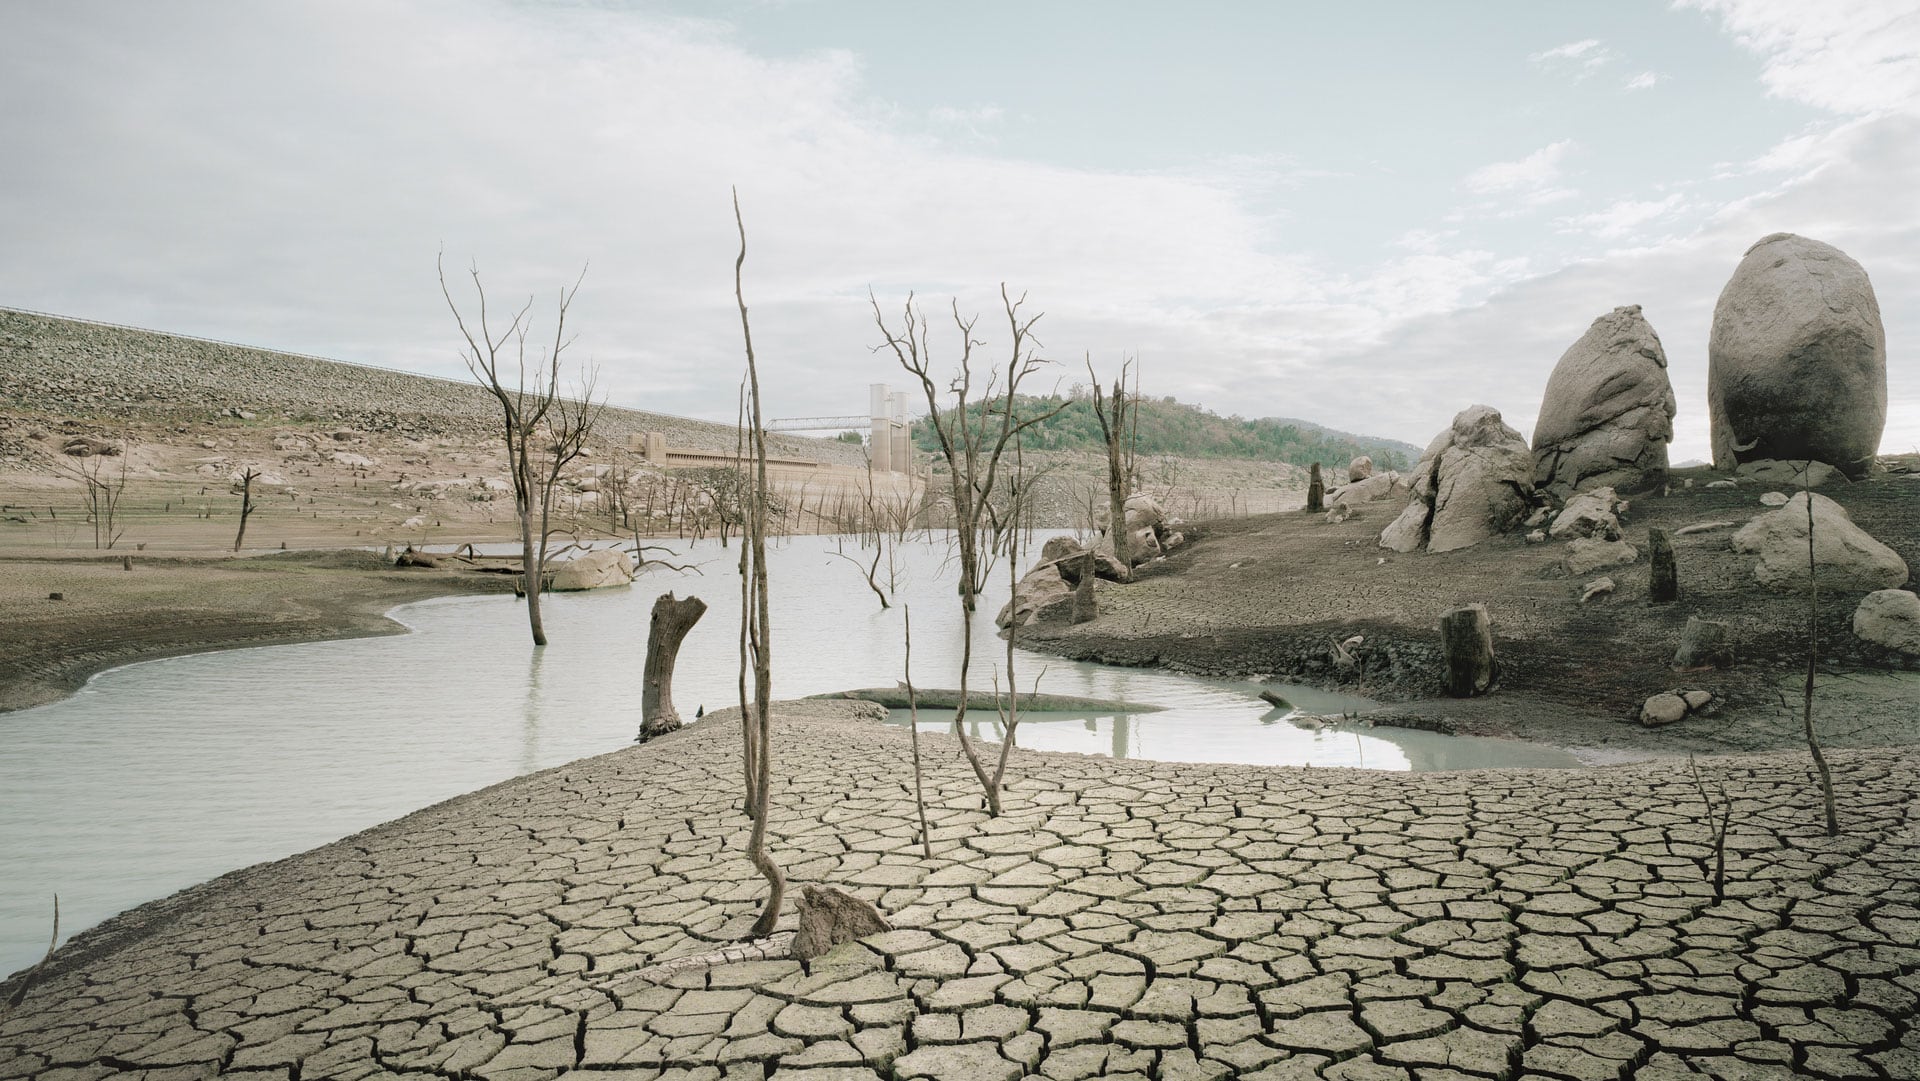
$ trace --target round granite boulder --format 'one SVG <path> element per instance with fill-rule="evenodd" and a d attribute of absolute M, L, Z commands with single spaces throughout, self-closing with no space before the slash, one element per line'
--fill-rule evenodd
<path fill-rule="evenodd" d="M 1726 470 L 1755 459 L 1810 459 L 1825 462 L 1856 478 L 1870 469 L 1884 428 L 1888 397 L 1885 335 L 1876 298 L 1864 268 L 1831 245 L 1792 234 L 1777 232 L 1750 248 L 1718 298 L 1709 342 L 1709 399 L 1715 467 Z"/>
<path fill-rule="evenodd" d="M 1536 485 L 1564 499 L 1577 492 L 1607 486 L 1627 495 L 1657 489 L 1665 482 L 1676 405 L 1661 341 L 1635 304 L 1601 315 L 1560 358 L 1549 379 L 1532 439 Z"/>

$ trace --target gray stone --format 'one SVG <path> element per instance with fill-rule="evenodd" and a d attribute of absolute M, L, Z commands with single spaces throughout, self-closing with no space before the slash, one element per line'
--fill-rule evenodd
<path fill-rule="evenodd" d="M 1781 492 L 1768 492 L 1762 494 L 1759 498 L 1760 503 L 1765 506 L 1775 508 L 1783 506 L 1788 502 L 1789 497 Z"/>
<path fill-rule="evenodd" d="M 1675 403 L 1663 347 L 1637 305 L 1619 307 L 1595 320 L 1583 336 L 1562 355 L 1549 378 L 1532 442 L 1535 461 L 1535 484 L 1563 496 L 1600 485 L 1631 493 L 1657 489 L 1665 482 Z"/>
<path fill-rule="evenodd" d="M 1749 249 L 1722 292 L 1716 306 L 1709 345 L 1709 402 L 1715 467 L 1726 469 L 1748 460 L 1809 458 L 1830 463 L 1854 478 L 1864 475 L 1872 464 L 1884 426 L 1887 404 L 1886 342 L 1879 309 L 1869 278 L 1862 266 L 1831 245 L 1788 233 L 1767 235 Z"/>
<path fill-rule="evenodd" d="M 1370 456 L 1363 455 L 1352 458 L 1348 468 L 1348 479 L 1350 483 L 1368 479 L 1373 475 L 1374 463 Z"/>
<path fill-rule="evenodd" d="M 1597 537 L 1610 540 L 1619 538 L 1619 525 L 1617 510 L 1621 504 L 1614 488 L 1603 486 L 1579 493 L 1568 500 L 1563 510 L 1554 517 L 1548 532 L 1553 539 L 1570 539 L 1578 537 Z"/>
<path fill-rule="evenodd" d="M 1004 630 L 1017 620 L 1019 626 L 1026 626 L 1038 621 L 1069 618 L 1072 604 L 1072 589 L 1063 573 L 1062 562 L 1052 561 L 1039 563 L 1016 583 L 1013 599 L 1003 605 L 995 620 L 997 627 Z"/>
<path fill-rule="evenodd" d="M 1775 484 L 1797 488 L 1810 487 L 1821 487 L 1842 476 L 1838 470 L 1824 462 L 1803 459 L 1786 461 L 1769 459 L 1744 462 L 1735 469 L 1736 477 L 1767 484 Z"/>
<path fill-rule="evenodd" d="M 549 565 L 551 577 L 547 588 L 556 592 L 579 591 L 630 584 L 633 579 L 635 571 L 630 557 L 623 551 L 615 549 L 599 549 L 573 559 Z"/>
<path fill-rule="evenodd" d="M 1852 624 L 1855 635 L 1864 640 L 1912 656 L 1920 656 L 1920 597 L 1909 591 L 1898 589 L 1886 589 L 1870 593 L 1855 610 Z"/>
<path fill-rule="evenodd" d="M 1648 727 L 1657 727 L 1678 722 L 1688 715 L 1690 709 L 1686 700 L 1674 693 L 1662 693 L 1649 697 L 1644 704 L 1640 716 L 1641 724 Z"/>
<path fill-rule="evenodd" d="M 1778 510 L 1758 516 L 1732 535 L 1731 544 L 1735 551 L 1759 556 L 1752 572 L 1761 585 L 1805 589 L 1809 575 L 1808 500 L 1812 500 L 1813 560 L 1816 580 L 1822 590 L 1865 592 L 1899 587 L 1908 581 L 1908 568 L 1899 555 L 1852 523 L 1843 507 L 1824 496 L 1805 492 L 1796 494 Z"/>
<path fill-rule="evenodd" d="M 1624 541 L 1610 541 L 1593 538 L 1580 538 L 1569 542 L 1563 562 L 1568 575 L 1580 576 L 1599 569 L 1628 564 L 1637 560 L 1639 554 L 1636 548 Z"/>
<path fill-rule="evenodd" d="M 1689 617 L 1673 661 L 1673 667 L 1680 669 L 1694 669 L 1708 667 L 1728 667 L 1732 662 L 1726 623 Z"/>
<path fill-rule="evenodd" d="M 1380 546 L 1408 553 L 1421 548 L 1437 553 L 1469 547 L 1507 531 L 1525 516 L 1533 490 L 1533 455 L 1518 432 L 1504 424 L 1498 411 L 1478 404 L 1463 411 L 1430 443 L 1415 471 L 1412 498 L 1404 512 L 1381 533 Z"/>
<path fill-rule="evenodd" d="M 1603 576 L 1588 583 L 1584 588 L 1579 603 L 1586 604 L 1597 599 L 1614 593 L 1617 587 L 1614 579 L 1608 576 Z"/>

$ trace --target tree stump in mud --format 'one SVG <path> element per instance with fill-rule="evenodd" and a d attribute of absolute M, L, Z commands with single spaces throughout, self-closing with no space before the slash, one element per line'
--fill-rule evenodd
<path fill-rule="evenodd" d="M 1673 667 L 1681 670 L 1714 667 L 1729 667 L 1732 663 L 1732 653 L 1727 641 L 1728 632 L 1726 623 L 1701 619 L 1696 616 L 1689 618 L 1673 661 Z"/>
<path fill-rule="evenodd" d="M 1678 598 L 1677 571 L 1673 546 L 1670 534 L 1665 528 L 1653 527 L 1649 530 L 1651 564 L 1649 586 L 1649 599 L 1655 603 L 1670 603 Z"/>
<path fill-rule="evenodd" d="M 826 952 L 836 945 L 868 935 L 892 930 L 891 926 L 872 904 L 833 888 L 808 885 L 804 887 L 797 906 L 798 924 L 790 955 L 797 960 L 809 960 Z"/>
<path fill-rule="evenodd" d="M 1484 604 L 1477 603 L 1448 610 L 1439 618 L 1443 663 L 1442 683 L 1444 692 L 1452 697 L 1470 697 L 1484 694 L 1491 689 L 1497 673 L 1489 615 Z"/>
<path fill-rule="evenodd" d="M 1307 496 L 1306 511 L 1310 513 L 1320 513 L 1324 508 L 1325 486 L 1320 465 L 1317 461 L 1311 464 Z"/>
<path fill-rule="evenodd" d="M 680 728 L 681 720 L 672 702 L 671 687 L 678 650 L 685 636 L 708 609 L 706 604 L 694 596 L 679 601 L 669 592 L 659 596 L 653 604 L 643 676 L 643 722 L 637 738 L 640 743 Z"/>
<path fill-rule="evenodd" d="M 1094 588 L 1096 574 L 1093 554 L 1089 552 L 1074 558 L 1076 580 L 1073 591 L 1071 621 L 1076 625 L 1094 620 L 1098 614 Z"/>

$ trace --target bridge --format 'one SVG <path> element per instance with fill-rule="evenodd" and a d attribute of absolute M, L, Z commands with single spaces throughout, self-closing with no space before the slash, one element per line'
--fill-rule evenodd
<path fill-rule="evenodd" d="M 764 428 L 769 432 L 841 431 L 866 427 L 869 432 L 868 444 L 874 469 L 878 471 L 912 472 L 912 453 L 909 422 L 907 418 L 908 394 L 883 383 L 870 384 L 870 410 L 867 416 L 838 416 L 783 418 L 769 421 Z"/>

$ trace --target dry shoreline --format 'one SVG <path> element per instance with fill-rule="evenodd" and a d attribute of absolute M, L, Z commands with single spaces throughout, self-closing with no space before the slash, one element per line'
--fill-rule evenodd
<path fill-rule="evenodd" d="M 133 570 L 123 570 L 122 553 L 101 557 L 0 556 L 0 612 L 5 612 L 7 647 L 0 654 L 0 714 L 69 697 L 97 673 L 133 662 L 225 649 L 402 633 L 405 629 L 385 615 L 399 605 L 440 596 L 509 591 L 506 577 L 421 568 L 394 569 L 372 551 L 339 550 L 279 553 L 247 558 L 134 556 Z"/>

